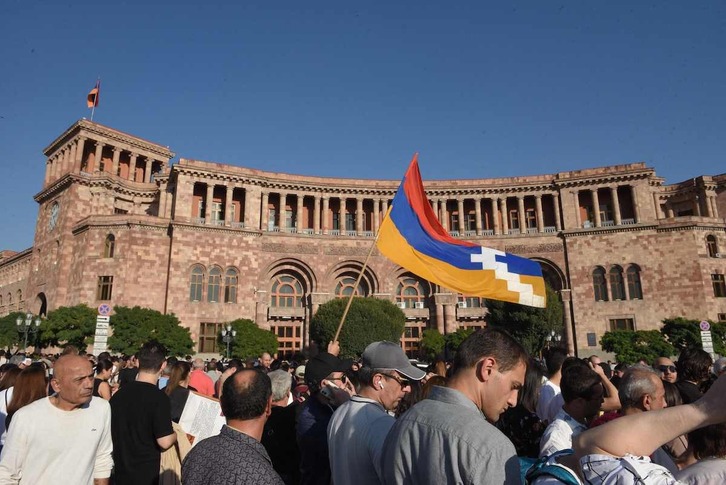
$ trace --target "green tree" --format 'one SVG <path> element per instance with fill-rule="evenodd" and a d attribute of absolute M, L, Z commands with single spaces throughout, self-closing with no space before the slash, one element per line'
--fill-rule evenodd
<path fill-rule="evenodd" d="M 373 298 L 366 298 L 354 297 L 339 337 L 342 357 L 356 357 L 361 355 L 366 346 L 373 342 L 384 340 L 395 342 L 399 342 L 405 326 L 405 316 L 401 309 L 388 300 Z M 339 298 L 330 301 L 320 306 L 313 318 L 310 325 L 310 336 L 323 350 L 334 336 L 347 302 L 346 298 Z"/>
<path fill-rule="evenodd" d="M 87 346 L 93 343 L 92 337 L 95 333 L 97 311 L 84 304 L 80 304 L 72 307 L 60 307 L 48 313 L 47 318 L 41 322 L 39 337 L 41 347 L 73 345 L 80 350 L 85 350 Z"/>
<path fill-rule="evenodd" d="M 21 312 L 13 312 L 1 318 L 0 319 L 0 347 L 9 349 L 18 344 L 19 338 L 16 322 L 17 318 L 20 317 L 25 318 L 25 313 Z"/>
<path fill-rule="evenodd" d="M 520 342 L 531 355 L 539 354 L 546 344 L 546 337 L 553 331 L 560 335 L 564 328 L 563 320 L 562 305 L 558 294 L 547 285 L 546 289 L 547 301 L 546 308 L 536 308 L 507 302 L 488 300 L 487 305 L 490 312 L 490 318 L 489 322 L 492 327 L 502 328 L 510 333 L 514 338 Z"/>
<path fill-rule="evenodd" d="M 420 344 L 422 357 L 432 362 L 443 352 L 446 344 L 446 341 L 443 335 L 436 329 L 424 329 Z"/>
<path fill-rule="evenodd" d="M 129 355 L 137 352 L 142 345 L 153 338 L 166 347 L 170 355 L 180 356 L 192 353 L 194 343 L 191 338 L 189 329 L 180 325 L 179 319 L 173 314 L 165 315 L 155 310 L 136 306 L 132 308 L 120 306 L 114 306 L 114 313 L 109 320 L 114 334 L 108 338 L 108 346 L 111 350 Z"/>
<path fill-rule="evenodd" d="M 663 326 L 660 331 L 675 348 L 677 353 L 686 348 L 702 348 L 700 324 L 700 320 L 688 319 L 682 317 L 663 319 Z M 726 323 L 721 322 L 715 323 L 709 321 L 713 338 L 714 352 L 723 355 L 726 350 Z"/>
<path fill-rule="evenodd" d="M 228 323 L 236 333 L 236 335 L 230 345 L 230 357 L 245 359 L 252 358 L 259 356 L 264 352 L 272 354 L 276 353 L 278 349 L 278 341 L 276 336 L 273 332 L 260 328 L 251 319 L 238 319 Z M 221 332 L 218 336 L 218 347 L 221 355 L 226 355 L 226 344 L 222 340 Z"/>
<path fill-rule="evenodd" d="M 446 348 L 449 352 L 448 358 L 451 359 L 456 352 L 463 341 L 470 335 L 474 332 L 473 328 L 466 329 L 464 328 L 460 328 L 455 331 L 457 332 L 450 333 L 445 336 Z"/>
<path fill-rule="evenodd" d="M 629 364 L 635 363 L 642 359 L 646 362 L 651 363 L 659 356 L 671 356 L 675 351 L 674 347 L 670 344 L 658 330 L 649 330 L 629 331 L 622 330 L 605 332 L 600 341 L 603 351 L 615 353 L 617 361 L 622 363 Z"/>

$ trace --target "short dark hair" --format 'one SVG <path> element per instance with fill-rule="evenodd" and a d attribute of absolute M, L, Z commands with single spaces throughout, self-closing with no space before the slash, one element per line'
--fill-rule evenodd
<path fill-rule="evenodd" d="M 710 354 L 701 349 L 695 348 L 686 348 L 680 354 L 676 365 L 678 373 L 678 379 L 683 380 L 692 381 L 698 383 L 705 381 L 709 376 L 710 367 L 713 363 Z"/>
<path fill-rule="evenodd" d="M 455 374 L 464 369 L 472 368 L 482 357 L 495 357 L 500 372 L 509 371 L 521 363 L 526 364 L 528 357 L 527 351 L 506 331 L 496 328 L 486 328 L 473 333 L 462 342 L 458 349 L 454 360 L 453 373 Z"/>
<path fill-rule="evenodd" d="M 713 424 L 693 431 L 688 433 L 688 440 L 689 448 L 693 450 L 695 458 L 699 460 L 710 457 L 721 457 L 726 455 L 726 423 Z"/>
<path fill-rule="evenodd" d="M 567 357 L 567 352 L 565 349 L 558 347 L 554 347 L 547 350 L 545 357 L 545 362 L 549 378 L 561 370 L 563 363 Z"/>
<path fill-rule="evenodd" d="M 259 369 L 240 369 L 224 381 L 221 399 L 222 411 L 227 419 L 247 420 L 259 417 L 264 413 L 272 393 L 270 378 Z"/>
<path fill-rule="evenodd" d="M 138 362 L 139 370 L 156 373 L 160 370 L 166 358 L 167 350 L 164 345 L 155 340 L 151 340 L 143 345 L 136 355 Z"/>
<path fill-rule="evenodd" d="M 578 398 L 590 400 L 595 393 L 594 389 L 598 384 L 602 385 L 599 375 L 584 364 L 582 365 L 572 365 L 563 370 L 560 386 L 562 395 L 565 403 L 571 402 Z"/>
<path fill-rule="evenodd" d="M 528 362 L 523 385 L 518 395 L 518 405 L 522 406 L 531 413 L 535 413 L 538 401 L 540 390 L 542 386 L 542 379 L 543 375 L 542 368 L 536 360 L 530 357 Z"/>

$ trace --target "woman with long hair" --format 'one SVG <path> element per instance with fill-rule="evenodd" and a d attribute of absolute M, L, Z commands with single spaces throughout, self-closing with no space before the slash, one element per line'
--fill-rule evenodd
<path fill-rule="evenodd" d="M 173 367 L 167 385 L 163 390 L 169 396 L 171 403 L 171 415 L 172 421 L 178 423 L 190 391 L 188 387 L 192 365 L 185 361 L 178 361 Z"/>
<path fill-rule="evenodd" d="M 95 365 L 95 374 L 93 392 L 93 396 L 102 398 L 109 401 L 111 397 L 111 387 L 108 381 L 109 381 L 113 371 L 113 364 L 110 360 L 102 359 Z"/>
<path fill-rule="evenodd" d="M 34 364 L 22 370 L 19 375 L 15 383 L 12 398 L 8 406 L 8 413 L 4 423 L 8 430 L 13 416 L 19 409 L 47 396 L 47 381 L 44 366 Z"/>

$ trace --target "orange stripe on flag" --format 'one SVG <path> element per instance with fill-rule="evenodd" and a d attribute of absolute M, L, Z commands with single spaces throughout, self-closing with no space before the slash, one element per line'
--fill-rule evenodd
<path fill-rule="evenodd" d="M 87 97 L 87 107 L 90 108 L 97 107 L 99 102 L 100 86 L 100 79 L 96 84 L 94 88 L 90 91 Z"/>

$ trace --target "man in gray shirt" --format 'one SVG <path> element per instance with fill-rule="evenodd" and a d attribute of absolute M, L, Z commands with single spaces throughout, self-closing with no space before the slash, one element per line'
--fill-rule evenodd
<path fill-rule="evenodd" d="M 395 422 L 385 441 L 382 456 L 382 471 L 385 484 L 436 484 L 449 483 L 474 484 L 520 484 L 520 468 L 515 449 L 511 441 L 492 425 L 507 408 L 516 404 L 518 392 L 524 381 L 528 353 L 510 335 L 500 329 L 486 329 L 475 332 L 462 343 L 455 358 L 453 373 L 445 387 L 434 387 L 428 398 L 420 402 Z"/>

